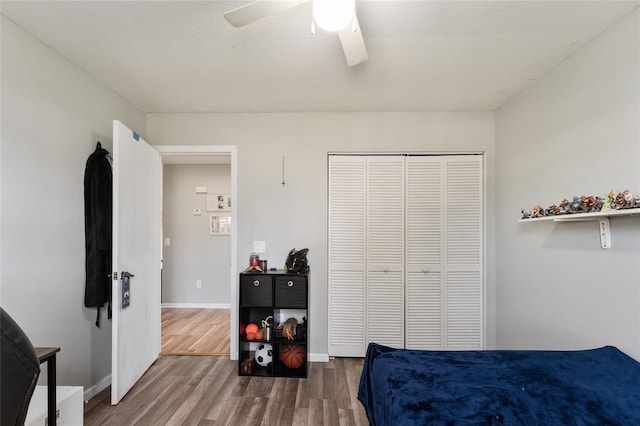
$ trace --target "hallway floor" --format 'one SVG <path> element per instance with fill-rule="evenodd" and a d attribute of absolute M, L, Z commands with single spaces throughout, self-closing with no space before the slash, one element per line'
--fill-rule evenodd
<path fill-rule="evenodd" d="M 161 355 L 229 355 L 230 351 L 230 309 L 176 308 L 162 308 L 162 342 Z"/>

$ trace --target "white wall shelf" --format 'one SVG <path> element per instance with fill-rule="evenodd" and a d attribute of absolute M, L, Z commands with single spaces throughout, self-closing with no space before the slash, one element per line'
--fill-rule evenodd
<path fill-rule="evenodd" d="M 519 222 L 528 222 L 547 221 L 552 220 L 556 222 L 571 222 L 594 221 L 599 221 L 599 230 L 602 249 L 609 249 L 611 246 L 611 236 L 609 218 L 619 216 L 640 216 L 640 208 L 634 208 L 630 209 L 611 210 L 602 212 L 582 213 L 559 215 L 520 219 Z"/>

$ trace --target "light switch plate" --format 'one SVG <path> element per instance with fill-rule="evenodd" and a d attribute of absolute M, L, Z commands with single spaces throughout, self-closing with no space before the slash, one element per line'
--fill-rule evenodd
<path fill-rule="evenodd" d="M 253 244 L 253 252 L 258 253 L 265 253 L 266 249 L 266 242 L 264 241 L 254 241 Z"/>

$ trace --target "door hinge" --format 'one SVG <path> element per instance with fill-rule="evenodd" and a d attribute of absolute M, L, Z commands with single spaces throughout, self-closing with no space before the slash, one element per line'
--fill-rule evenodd
<path fill-rule="evenodd" d="M 118 279 L 118 275 L 117 271 L 115 272 L 113 272 L 112 276 L 113 280 L 117 280 Z"/>

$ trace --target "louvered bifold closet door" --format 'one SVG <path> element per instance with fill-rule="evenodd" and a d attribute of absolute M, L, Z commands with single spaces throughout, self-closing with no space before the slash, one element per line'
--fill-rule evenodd
<path fill-rule="evenodd" d="M 444 349 L 444 320 L 443 257 L 443 157 L 435 156 L 407 156 L 406 173 L 406 328 L 405 344 L 408 349 Z"/>
<path fill-rule="evenodd" d="M 483 325 L 482 254 L 483 250 L 482 231 L 482 157 L 478 155 L 446 157 L 444 161 L 444 233 L 445 271 L 445 295 L 446 349 L 483 349 Z"/>
<path fill-rule="evenodd" d="M 367 161 L 367 275 L 366 298 L 366 333 L 368 341 L 395 347 L 404 347 L 404 250 L 405 246 L 404 231 L 404 156 L 368 156 Z"/>
<path fill-rule="evenodd" d="M 366 156 L 329 156 L 329 163 L 329 297 L 329 355 L 334 356 L 348 356 L 363 357 L 366 349 L 364 323 L 365 311 L 365 301 L 366 181 Z"/>

